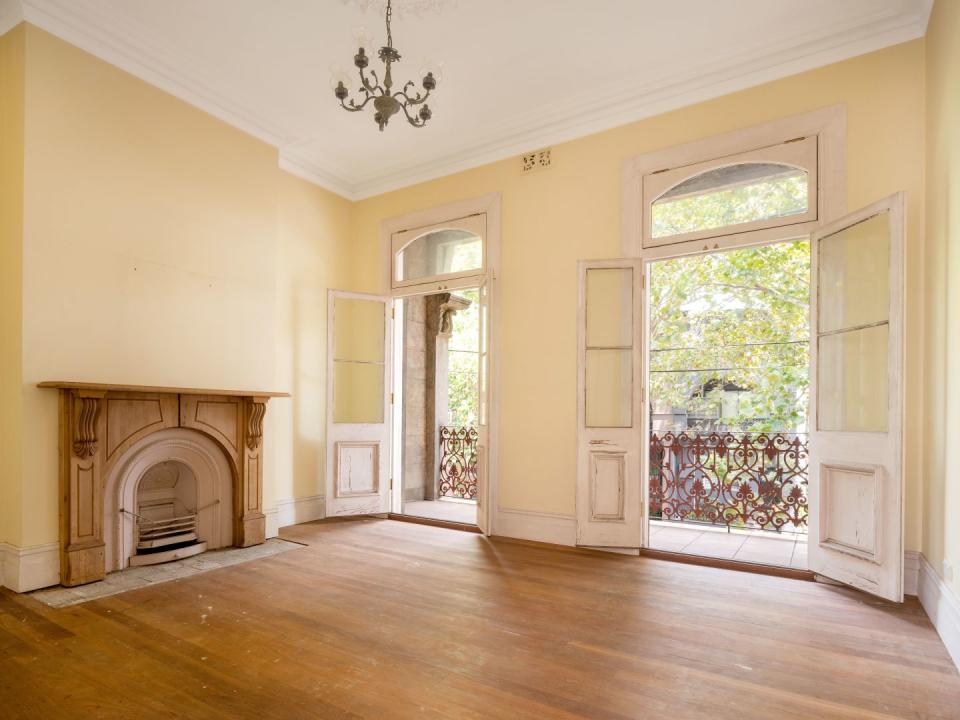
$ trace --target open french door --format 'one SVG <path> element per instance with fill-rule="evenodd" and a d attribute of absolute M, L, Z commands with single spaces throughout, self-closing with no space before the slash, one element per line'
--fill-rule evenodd
<path fill-rule="evenodd" d="M 638 259 L 579 262 L 578 353 L 578 448 L 576 505 L 577 528 L 576 543 L 583 546 L 618 548 L 640 548 L 643 528 L 642 450 L 645 446 L 643 439 L 643 387 L 641 343 L 643 335 L 642 265 Z"/>
<path fill-rule="evenodd" d="M 811 332 L 811 403 L 813 410 L 810 450 L 808 563 L 813 572 L 896 602 L 903 600 L 903 375 L 904 197 L 900 192 L 812 233 Z"/>
<path fill-rule="evenodd" d="M 479 313 L 478 357 L 477 450 L 477 526 L 486 535 L 491 534 L 491 529 L 490 454 L 490 419 L 491 383 L 490 302 L 491 280 L 487 276 L 478 287 Z"/>
<path fill-rule="evenodd" d="M 391 444 L 391 318 L 392 298 L 331 290 L 328 295 L 326 491 L 325 500 L 326 517 L 386 513 L 389 509 Z"/>

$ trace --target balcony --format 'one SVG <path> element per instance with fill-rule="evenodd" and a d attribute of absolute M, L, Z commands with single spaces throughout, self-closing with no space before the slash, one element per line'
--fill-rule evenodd
<path fill-rule="evenodd" d="M 650 487 L 651 547 L 658 549 L 749 562 L 806 568 L 808 441 L 806 434 L 790 433 L 687 432 L 652 433 L 650 443 Z"/>
<path fill-rule="evenodd" d="M 465 524 L 476 524 L 477 486 L 477 458 L 478 432 L 474 426 L 440 426 L 439 431 L 438 476 L 436 484 L 436 500 L 407 501 L 404 505 L 404 513 L 412 516 Z"/>

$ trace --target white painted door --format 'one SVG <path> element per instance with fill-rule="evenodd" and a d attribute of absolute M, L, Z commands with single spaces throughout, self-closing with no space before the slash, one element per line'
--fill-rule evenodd
<path fill-rule="evenodd" d="M 391 298 L 330 290 L 328 294 L 326 493 L 326 516 L 338 516 L 385 513 L 389 511 L 391 424 Z"/>
<path fill-rule="evenodd" d="M 638 260 L 619 259 L 602 261 L 583 261 L 579 265 L 578 352 L 578 451 L 576 505 L 578 545 L 599 547 L 636 548 L 641 547 L 642 517 L 641 451 L 642 405 L 641 343 L 642 333 L 642 268 Z"/>
<path fill-rule="evenodd" d="M 478 354 L 477 456 L 477 525 L 484 534 L 489 535 L 491 531 L 490 455 L 490 415 L 491 383 L 490 302 L 491 280 L 485 279 L 478 288 L 479 312 Z"/>
<path fill-rule="evenodd" d="M 904 200 L 901 192 L 818 230 L 812 235 L 811 330 L 811 404 L 813 411 L 810 448 L 808 567 L 814 572 L 890 600 L 903 601 L 903 376 Z"/>

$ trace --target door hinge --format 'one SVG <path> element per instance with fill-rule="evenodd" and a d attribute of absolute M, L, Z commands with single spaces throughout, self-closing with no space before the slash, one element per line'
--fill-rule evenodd
<path fill-rule="evenodd" d="M 390 394 L 390 404 L 393 405 L 394 403 L 394 394 L 392 391 Z"/>
<path fill-rule="evenodd" d="M 395 307 L 392 307 L 391 310 L 391 319 L 395 319 Z"/>
<path fill-rule="evenodd" d="M 394 488 L 394 481 L 393 477 L 391 477 L 389 482 L 389 486 L 390 490 L 393 490 Z"/>

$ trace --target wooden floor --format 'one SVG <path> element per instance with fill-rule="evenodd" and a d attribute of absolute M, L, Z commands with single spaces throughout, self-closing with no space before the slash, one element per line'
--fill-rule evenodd
<path fill-rule="evenodd" d="M 816 720 L 830 718 L 960 718 L 960 678 L 916 600 L 894 608 L 852 591 L 819 584 L 635 557 L 605 556 L 486 539 L 476 534 L 385 520 L 364 520 L 296 526 L 282 536 L 309 544 L 307 548 L 60 610 L 5 591 L 0 594 L 0 718 L 51 720 L 62 718 L 327 718 L 588 719 L 649 718 L 660 720 L 763 718 Z"/>

